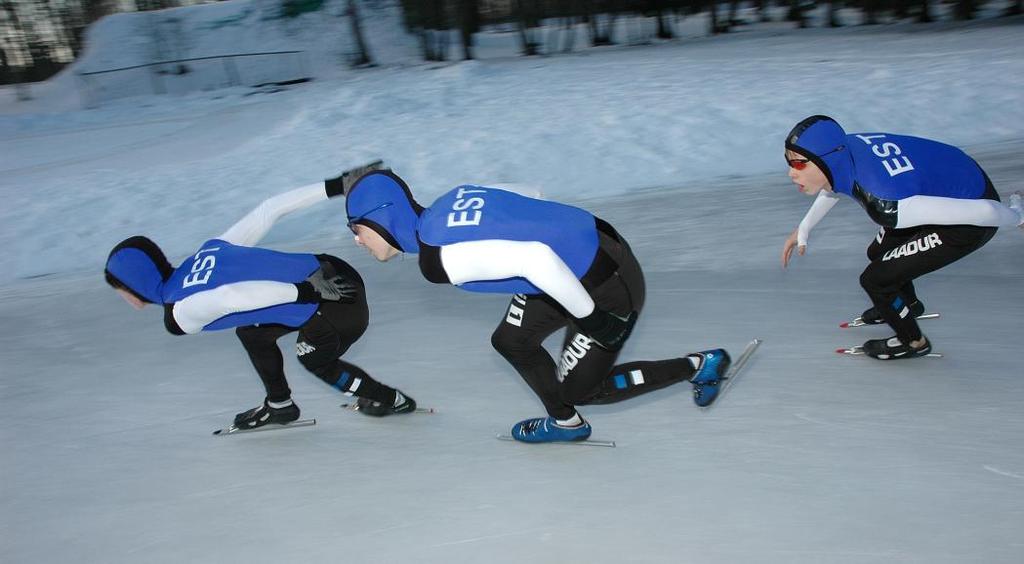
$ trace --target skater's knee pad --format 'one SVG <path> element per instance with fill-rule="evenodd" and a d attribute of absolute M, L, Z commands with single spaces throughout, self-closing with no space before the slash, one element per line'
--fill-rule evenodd
<path fill-rule="evenodd" d="M 869 295 L 897 293 L 906 281 L 893 279 L 881 268 L 874 264 L 872 264 L 863 271 L 859 280 L 861 286 Z"/>
<path fill-rule="evenodd" d="M 501 324 L 493 333 L 491 337 L 491 343 L 494 349 L 506 358 L 531 353 L 540 347 L 534 340 L 520 332 L 506 329 L 505 324 Z"/>
<path fill-rule="evenodd" d="M 347 370 L 348 367 L 343 364 L 339 361 L 335 361 L 315 366 L 303 361 L 304 367 L 328 385 L 336 388 L 343 393 L 350 393 L 360 386 L 362 379 L 363 373 L 354 374 L 355 370 Z M 299 361 L 302 362 L 302 356 Z"/>
<path fill-rule="evenodd" d="M 338 362 L 339 353 L 335 347 L 324 346 L 311 343 L 301 338 L 296 341 L 296 355 L 301 364 L 310 372 L 322 378 L 331 374 Z"/>

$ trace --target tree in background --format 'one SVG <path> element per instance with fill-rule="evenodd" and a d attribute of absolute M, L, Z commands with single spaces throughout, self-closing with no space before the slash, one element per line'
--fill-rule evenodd
<path fill-rule="evenodd" d="M 754 0 L 754 6 L 758 15 L 759 22 L 765 22 L 772 21 L 768 12 L 769 0 Z"/>
<path fill-rule="evenodd" d="M 804 0 L 789 0 L 789 8 L 785 19 L 796 23 L 798 28 L 804 28 L 808 27 L 807 18 L 806 14 L 808 7 L 804 4 Z M 866 0 L 872 2 L 877 0 Z"/>
<path fill-rule="evenodd" d="M 838 12 L 840 0 L 829 0 L 828 7 L 826 25 L 830 27 L 841 27 L 841 24 L 838 19 Z"/>
<path fill-rule="evenodd" d="M 956 19 L 963 20 L 973 19 L 977 10 L 979 2 L 976 0 L 957 0 L 955 5 L 954 12 Z"/>
<path fill-rule="evenodd" d="M 675 36 L 668 18 L 668 12 L 674 3 L 669 0 L 645 0 L 645 12 L 655 17 L 657 26 L 656 36 L 660 39 L 671 39 Z"/>
<path fill-rule="evenodd" d="M 882 4 L 881 0 L 863 0 L 860 4 L 863 14 L 862 25 L 877 25 L 879 22 L 879 14 L 882 9 Z"/>
<path fill-rule="evenodd" d="M 353 56 L 351 63 L 354 67 L 372 66 L 373 64 L 362 30 L 361 23 L 357 6 L 357 0 L 348 0 L 345 14 L 347 15 L 350 21 L 353 38 L 356 45 L 357 51 Z"/>
<path fill-rule="evenodd" d="M 20 18 L 12 2 L 8 0 L 0 3 L 0 21 L 3 25 L 2 29 L 10 30 L 4 34 L 3 41 L 0 46 L 0 84 L 6 84 L 20 82 L 20 70 L 25 65 L 18 65 L 18 59 L 23 59 L 27 57 L 27 51 L 24 47 L 26 43 L 26 34 Z"/>
<path fill-rule="evenodd" d="M 931 14 L 930 4 L 930 0 L 919 0 L 918 5 L 918 10 L 917 21 L 920 23 L 928 23 L 934 21 L 934 19 Z"/>
<path fill-rule="evenodd" d="M 610 10 L 611 0 L 581 0 L 584 12 L 584 18 L 587 23 L 591 46 L 603 46 L 616 44 L 613 37 L 617 12 Z"/>
<path fill-rule="evenodd" d="M 424 59 L 428 61 L 442 61 L 447 60 L 450 27 L 448 15 L 448 0 L 402 0 L 404 22 L 406 29 L 419 36 Z"/>
<path fill-rule="evenodd" d="M 461 44 L 463 48 L 463 56 L 464 60 L 468 60 L 473 59 L 473 35 L 480 30 L 481 22 L 478 0 L 456 0 L 458 4 L 458 20 L 460 32 Z"/>
<path fill-rule="evenodd" d="M 47 79 L 76 58 L 84 48 L 85 31 L 88 25 L 117 9 L 113 0 L 5 0 L 0 2 L 0 71 L 0 83 L 38 81 Z"/>
<path fill-rule="evenodd" d="M 517 21 L 520 40 L 521 54 L 525 56 L 538 55 L 541 43 L 537 29 L 540 25 L 540 21 L 543 11 L 539 0 L 514 0 L 514 9 Z"/>

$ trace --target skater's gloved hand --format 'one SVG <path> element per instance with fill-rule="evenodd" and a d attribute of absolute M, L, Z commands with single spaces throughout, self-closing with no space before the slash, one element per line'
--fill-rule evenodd
<path fill-rule="evenodd" d="M 360 178 L 371 171 L 384 169 L 382 160 L 377 160 L 372 162 L 347 170 L 336 177 L 325 180 L 325 190 L 329 198 L 347 194 L 353 183 Z"/>
<path fill-rule="evenodd" d="M 307 278 L 305 282 L 298 284 L 299 296 L 296 301 L 302 303 L 316 303 L 322 301 L 330 301 L 344 303 L 353 303 L 358 295 L 358 286 L 334 270 L 333 266 L 328 263 L 323 263 L 320 268 Z"/>
<path fill-rule="evenodd" d="M 1010 194 L 1009 207 L 1016 212 L 1021 217 L 1017 225 L 1024 230 L 1024 193 L 1018 191 Z"/>
<path fill-rule="evenodd" d="M 790 236 L 786 239 L 782 253 L 782 264 L 783 268 L 787 267 L 791 259 L 794 248 L 798 248 L 798 252 L 801 257 L 806 253 L 806 245 L 798 245 L 798 229 L 792 232 Z"/>
<path fill-rule="evenodd" d="M 613 313 L 595 308 L 591 314 L 585 317 L 577 319 L 577 324 L 582 331 L 601 347 L 613 352 L 621 349 L 631 332 L 638 316 L 637 312 L 632 312 L 626 317 L 622 317 Z"/>

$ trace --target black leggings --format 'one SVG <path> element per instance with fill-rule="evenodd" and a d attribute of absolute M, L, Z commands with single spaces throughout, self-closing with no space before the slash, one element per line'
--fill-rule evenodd
<path fill-rule="evenodd" d="M 575 412 L 575 405 L 614 403 L 688 379 L 695 372 L 686 357 L 657 361 L 640 361 L 615 365 L 619 352 L 610 352 L 591 342 L 573 323 L 574 319 L 558 304 L 547 295 L 516 295 L 512 299 L 504 319 L 492 334 L 492 345 L 517 370 L 541 401 L 549 415 L 558 419 L 569 419 Z M 619 267 L 603 282 L 588 290 L 598 308 L 624 316 L 632 311 L 641 312 L 645 298 L 645 285 L 642 271 L 627 243 L 613 232 L 600 234 L 600 246 Z M 567 328 L 558 365 L 541 345 L 547 337 L 563 327 Z"/>
<path fill-rule="evenodd" d="M 893 230 L 882 228 L 867 250 L 867 256 L 871 262 L 860 276 L 860 283 L 884 319 L 896 332 L 897 337 L 904 343 L 920 339 L 922 334 L 915 318 L 909 312 L 909 305 L 917 299 L 913 280 L 925 274 L 935 271 L 964 257 L 986 244 L 996 234 L 997 228 L 960 225 L 952 226 L 927 225 L 912 228 Z"/>
<path fill-rule="evenodd" d="M 395 390 L 375 380 L 359 367 L 340 358 L 364 333 L 368 325 L 369 314 L 362 280 L 351 266 L 335 257 L 319 255 L 319 260 L 331 262 L 337 272 L 343 274 L 359 287 L 358 295 L 353 303 L 322 302 L 308 321 L 298 328 L 275 324 L 238 327 L 236 332 L 264 384 L 268 401 L 285 401 L 292 395 L 283 370 L 283 356 L 276 342 L 282 336 L 297 331 L 296 353 L 303 366 L 329 385 L 347 394 L 389 404 L 395 400 Z"/>

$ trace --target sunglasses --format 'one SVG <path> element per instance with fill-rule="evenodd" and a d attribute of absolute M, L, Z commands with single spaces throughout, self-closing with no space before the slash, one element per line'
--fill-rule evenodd
<path fill-rule="evenodd" d="M 789 167 L 799 171 L 806 169 L 807 165 L 810 161 L 807 159 L 786 159 Z"/>
<path fill-rule="evenodd" d="M 789 167 L 799 171 L 806 169 L 807 166 L 810 161 L 809 159 L 792 159 L 786 158 L 786 161 Z M 843 150 L 845 146 L 841 146 L 838 147 L 821 155 L 818 157 L 823 157 L 830 154 Z"/>
<path fill-rule="evenodd" d="M 355 226 L 356 224 L 365 218 L 370 214 L 393 205 L 393 202 L 385 202 L 366 212 L 356 217 L 348 219 L 347 226 L 354 234 L 356 233 Z"/>

